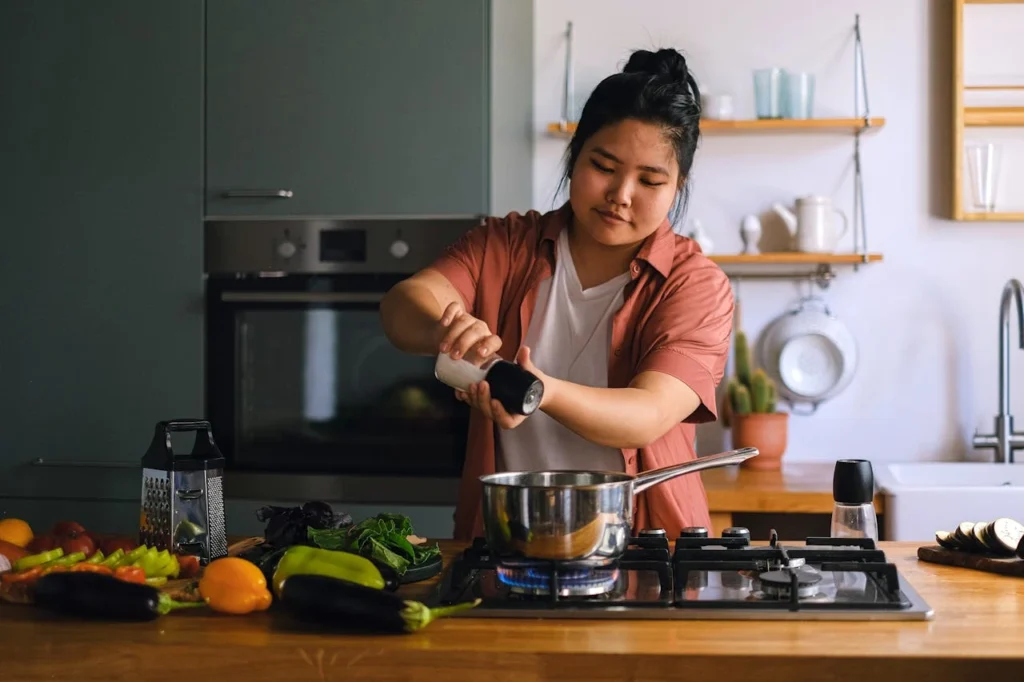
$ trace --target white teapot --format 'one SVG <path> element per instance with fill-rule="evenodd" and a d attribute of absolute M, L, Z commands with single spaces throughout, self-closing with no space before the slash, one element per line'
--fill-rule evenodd
<path fill-rule="evenodd" d="M 801 252 L 828 253 L 835 252 L 839 242 L 848 230 L 849 224 L 847 216 L 841 209 L 832 206 L 831 199 L 823 196 L 812 195 L 798 198 L 795 203 L 795 212 L 777 203 L 773 204 L 772 208 L 784 222 L 794 242 L 796 250 Z M 842 225 L 839 229 L 832 217 L 833 212 L 842 218 Z"/>

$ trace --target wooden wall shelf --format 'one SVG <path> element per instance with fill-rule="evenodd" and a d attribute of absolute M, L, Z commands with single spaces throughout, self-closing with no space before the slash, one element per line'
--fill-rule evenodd
<path fill-rule="evenodd" d="M 820 133 L 829 132 L 854 133 L 877 130 L 885 126 L 885 119 L 880 117 L 866 119 L 860 118 L 782 119 L 717 120 L 711 119 L 702 119 L 700 125 L 702 133 L 711 134 L 769 133 Z M 577 123 L 571 122 L 564 124 L 554 122 L 547 125 L 548 132 L 555 135 L 568 136 L 575 132 Z"/>
<path fill-rule="evenodd" d="M 789 252 L 773 252 L 757 254 L 709 254 L 709 259 L 721 265 L 851 265 L 882 261 L 882 254 L 873 253 L 865 254 L 844 254 Z"/>
<path fill-rule="evenodd" d="M 882 255 L 868 252 L 865 221 L 863 177 L 860 150 L 862 135 L 880 130 L 887 123 L 885 118 L 872 116 L 868 104 L 868 91 L 859 14 L 855 14 L 853 29 L 855 82 L 853 116 L 845 117 L 798 119 L 743 119 L 725 120 L 702 118 L 699 126 L 704 134 L 715 136 L 742 135 L 847 135 L 852 140 L 854 177 L 852 224 L 853 240 L 852 253 L 820 253 L 778 252 L 753 255 L 743 254 L 709 254 L 710 259 L 718 264 L 731 279 L 809 279 L 825 289 L 834 278 L 836 269 L 842 267 L 855 271 L 864 264 L 882 262 Z M 576 117 L 572 54 L 574 27 L 570 20 L 565 31 L 566 61 L 563 98 L 559 120 L 546 124 L 546 131 L 552 136 L 567 138 L 576 133 L 578 122 L 571 120 Z"/>
<path fill-rule="evenodd" d="M 753 255 L 749 254 L 709 254 L 708 258 L 717 263 L 731 279 L 770 280 L 794 280 L 805 279 L 813 282 L 823 289 L 827 288 L 836 277 L 836 270 L 841 267 L 851 268 L 855 271 L 862 265 L 881 262 L 883 258 L 882 254 L 874 253 L 825 253 L 773 252 Z"/>

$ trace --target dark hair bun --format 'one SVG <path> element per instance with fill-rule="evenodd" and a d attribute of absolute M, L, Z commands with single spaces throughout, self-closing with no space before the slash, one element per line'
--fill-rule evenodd
<path fill-rule="evenodd" d="M 643 73 L 655 76 L 663 76 L 669 79 L 684 83 L 688 80 L 688 71 L 685 58 L 676 50 L 666 48 L 653 52 L 646 50 L 638 50 L 633 52 L 623 70 L 624 73 Z"/>

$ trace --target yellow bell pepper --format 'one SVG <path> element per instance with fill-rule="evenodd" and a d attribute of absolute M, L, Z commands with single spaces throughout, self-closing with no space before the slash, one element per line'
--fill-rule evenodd
<path fill-rule="evenodd" d="M 236 615 L 265 610 L 271 605 L 273 598 L 268 588 L 264 575 L 256 565 L 244 559 L 236 557 L 224 557 L 213 561 L 205 568 L 198 584 L 200 594 L 207 605 L 215 611 Z"/>

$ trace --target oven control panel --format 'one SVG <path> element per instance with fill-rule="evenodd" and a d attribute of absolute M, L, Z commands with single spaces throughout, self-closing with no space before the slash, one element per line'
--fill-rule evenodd
<path fill-rule="evenodd" d="M 413 273 L 427 266 L 464 233 L 480 224 L 481 216 L 446 218 L 380 218 L 301 220 L 226 220 L 205 222 L 205 273 L 222 275 L 262 273 L 307 274 L 354 273 Z"/>

